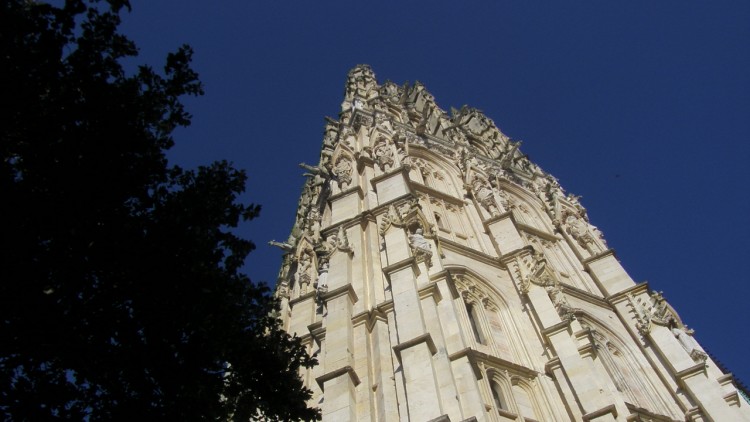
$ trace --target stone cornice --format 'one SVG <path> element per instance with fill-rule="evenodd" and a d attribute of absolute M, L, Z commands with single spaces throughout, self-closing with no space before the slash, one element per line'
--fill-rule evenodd
<path fill-rule="evenodd" d="M 489 226 L 497 222 L 506 218 L 510 218 L 514 225 L 517 224 L 513 215 L 511 211 L 507 211 L 507 212 L 490 217 L 485 220 L 482 220 L 483 226 L 484 224 L 486 230 L 489 231 Z"/>
<path fill-rule="evenodd" d="M 418 272 L 417 262 L 415 257 L 411 256 L 395 263 L 387 266 L 382 269 L 383 273 L 385 274 L 388 279 L 389 284 L 390 280 L 391 273 L 393 273 L 408 267 L 411 266 L 414 270 Z"/>
<path fill-rule="evenodd" d="M 583 260 L 582 262 L 587 269 L 590 263 L 606 257 L 611 256 L 617 259 L 616 255 L 615 250 L 610 248 L 596 255 L 592 256 L 589 257 Z"/>
<path fill-rule="evenodd" d="M 395 175 L 400 174 L 406 178 L 404 179 L 408 179 L 408 174 L 405 169 L 401 166 L 399 166 L 384 173 L 380 175 L 374 177 L 369 181 L 374 191 L 377 192 L 377 183 L 381 181 L 385 180 Z"/>
<path fill-rule="evenodd" d="M 463 207 L 465 205 L 463 199 L 456 197 L 410 179 L 408 179 L 408 184 L 412 191 L 423 193 L 427 194 L 434 198 L 438 198 L 444 200 L 453 204 L 459 206 Z"/>
<path fill-rule="evenodd" d="M 410 348 L 417 345 L 421 343 L 425 343 L 429 350 L 432 355 L 437 354 L 437 349 L 431 336 L 428 332 L 406 341 L 400 343 L 396 345 L 392 348 L 394 352 L 397 356 L 400 362 L 401 358 L 401 352 L 406 349 Z"/>
<path fill-rule="evenodd" d="M 527 378 L 534 378 L 542 374 L 537 371 L 489 354 L 482 352 L 470 347 L 466 347 L 447 356 L 451 362 L 462 357 L 467 356 L 471 362 L 478 379 L 481 379 L 484 375 L 478 367 L 478 363 L 483 363 L 497 369 L 507 370 L 515 375 L 521 376 Z"/>
<path fill-rule="evenodd" d="M 289 300 L 289 307 L 293 307 L 299 303 L 309 299 L 313 299 L 314 301 L 315 295 L 316 293 L 314 289 L 313 290 L 303 295 L 301 295 L 294 299 Z"/>
<path fill-rule="evenodd" d="M 706 370 L 706 365 L 703 361 L 680 371 L 674 374 L 675 378 L 682 383 L 687 379 L 700 374 L 705 374 Z"/>
<path fill-rule="evenodd" d="M 348 365 L 343 367 L 330 371 L 320 376 L 315 379 L 321 390 L 324 391 L 324 386 L 327 381 L 331 380 L 340 376 L 348 374 L 352 382 L 355 386 L 359 384 L 360 380 L 354 369 Z"/>
<path fill-rule="evenodd" d="M 350 283 L 345 285 L 329 291 L 321 295 L 321 299 L 327 302 L 338 297 L 346 295 L 348 296 L 352 304 L 357 303 L 358 299 L 353 287 Z"/>
<path fill-rule="evenodd" d="M 626 300 L 630 294 L 635 295 L 649 292 L 649 287 L 648 282 L 645 281 L 635 285 L 605 298 L 605 300 L 613 305 Z"/>
<path fill-rule="evenodd" d="M 444 237 L 439 236 L 442 248 L 445 251 L 450 251 L 476 260 L 488 265 L 505 270 L 507 267 L 500 262 L 499 258 L 488 255 L 469 247 L 453 241 Z"/>
<path fill-rule="evenodd" d="M 542 329 L 541 333 L 545 336 L 546 339 L 549 343 L 549 337 L 557 334 L 563 332 L 568 331 L 570 327 L 570 321 L 563 321 L 546 328 Z"/>
<path fill-rule="evenodd" d="M 554 358 L 549 360 L 545 365 L 545 371 L 548 377 L 554 378 L 553 372 L 557 369 L 562 369 L 562 364 L 558 356 Z"/>
<path fill-rule="evenodd" d="M 392 299 L 381 303 L 377 305 L 375 309 L 376 309 L 383 314 L 387 316 L 388 314 L 393 312 L 394 306 Z"/>
<path fill-rule="evenodd" d="M 366 324 L 367 332 L 371 332 L 375 325 L 378 321 L 387 323 L 387 316 L 385 311 L 378 308 L 374 308 L 368 311 L 364 311 L 352 317 L 352 322 L 353 326 L 357 326 L 362 324 Z"/>
<path fill-rule="evenodd" d="M 501 255 L 499 259 L 501 263 L 507 267 L 507 263 L 511 262 L 511 261 L 520 256 L 526 254 L 533 254 L 534 250 L 533 246 L 529 245 L 526 245 L 522 247 L 505 254 Z"/>
<path fill-rule="evenodd" d="M 520 231 L 522 231 L 552 242 L 556 242 L 557 241 L 562 240 L 553 234 L 539 229 L 516 221 L 514 218 L 515 227 Z"/>
<path fill-rule="evenodd" d="M 442 296 L 436 284 L 431 282 L 426 285 L 418 290 L 418 293 L 420 300 L 429 297 L 433 297 L 436 303 L 438 303 L 442 300 Z"/>
<path fill-rule="evenodd" d="M 316 341 L 320 342 L 325 338 L 326 328 L 322 326 L 322 321 L 319 321 L 307 326 L 309 333 Z"/>
<path fill-rule="evenodd" d="M 612 414 L 615 419 L 617 416 L 617 412 L 616 408 L 614 404 L 610 404 L 610 405 L 597 409 L 586 414 L 582 416 L 583 421 L 586 422 L 596 419 L 607 414 Z"/>
<path fill-rule="evenodd" d="M 338 199 L 342 198 L 349 195 L 353 193 L 357 193 L 360 199 L 364 199 L 364 192 L 360 186 L 353 186 L 345 190 L 332 195 L 327 199 L 329 203 L 331 203 Z"/>
<path fill-rule="evenodd" d="M 581 289 L 565 283 L 561 283 L 562 290 L 566 295 L 580 299 L 589 303 L 594 304 L 600 307 L 607 309 L 612 309 L 613 307 L 609 301 L 602 297 Z"/>

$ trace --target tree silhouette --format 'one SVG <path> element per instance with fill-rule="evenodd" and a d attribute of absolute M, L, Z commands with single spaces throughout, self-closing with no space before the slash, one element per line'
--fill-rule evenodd
<path fill-rule="evenodd" d="M 185 46 L 167 57 L 163 73 L 144 65 L 128 76 L 120 61 L 137 54 L 135 44 L 117 32 L 120 11 L 130 6 L 126 0 L 93 1 L 69 0 L 59 6 L 25 0 L 5 0 L 0 7 L 0 111 L 0 220 L 5 225 L 0 238 L 0 413 L 5 420 L 85 419 L 90 420 L 249 420 L 308 420 L 320 418 L 318 411 L 305 406 L 311 395 L 298 378 L 300 369 L 315 364 L 298 340 L 284 333 L 272 313 L 277 307 L 266 286 L 252 283 L 239 269 L 254 245 L 230 231 L 241 222 L 257 217 L 260 207 L 238 202 L 246 181 L 245 173 L 222 161 L 188 171 L 168 164 L 164 152 L 173 145 L 172 130 L 189 124 L 190 117 L 179 100 L 184 95 L 202 95 L 200 81 L 190 67 L 191 49 Z"/>

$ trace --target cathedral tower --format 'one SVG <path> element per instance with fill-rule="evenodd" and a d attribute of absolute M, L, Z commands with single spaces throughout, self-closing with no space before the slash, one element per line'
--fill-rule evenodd
<path fill-rule="evenodd" d="M 349 72 L 339 120 L 327 119 L 319 163 L 303 166 L 307 176 L 291 235 L 286 242 L 271 242 L 286 250 L 276 292 L 282 303 L 281 314 L 285 329 L 301 337 L 321 363 L 301 375 L 315 396 L 310 404 L 322 408 L 323 421 L 750 421 L 750 406 L 735 387 L 731 375 L 725 375 L 704 352 L 674 309 L 645 283 L 637 284 L 628 276 L 574 194 L 566 194 L 556 179 L 531 161 L 483 114 L 470 106 L 444 113 L 423 85 L 378 84 L 370 67 L 361 65 Z"/>

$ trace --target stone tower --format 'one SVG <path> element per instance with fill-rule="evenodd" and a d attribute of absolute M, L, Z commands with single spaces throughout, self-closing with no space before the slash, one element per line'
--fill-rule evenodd
<path fill-rule="evenodd" d="M 322 408 L 323 421 L 750 421 L 750 408 L 729 374 L 724 374 L 705 353 L 674 309 L 645 283 L 635 283 L 624 270 L 574 194 L 566 194 L 556 179 L 531 161 L 481 111 L 468 107 L 444 113 L 423 85 L 378 84 L 370 67 L 361 65 L 349 72 L 339 120 L 327 119 L 319 163 L 304 165 L 307 177 L 290 238 L 285 242 L 272 242 L 286 251 L 275 291 L 282 303 L 281 315 L 286 330 L 299 336 L 321 363 L 301 376 L 315 395 L 310 405 Z"/>

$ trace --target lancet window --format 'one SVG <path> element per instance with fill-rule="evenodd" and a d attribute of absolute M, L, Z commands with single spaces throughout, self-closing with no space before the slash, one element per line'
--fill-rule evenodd
<path fill-rule="evenodd" d="M 464 301 L 469 321 L 474 337 L 475 341 L 480 344 L 486 344 L 485 337 L 478 322 L 478 316 L 474 304 Z"/>
<path fill-rule="evenodd" d="M 599 358 L 617 390 L 623 394 L 626 401 L 636 406 L 652 410 L 663 408 L 663 405 L 657 407 L 658 394 L 648 380 L 642 367 L 637 363 L 624 345 L 602 329 L 590 328 L 595 347 Z M 582 325 L 589 327 L 590 321 L 582 321 Z"/>
<path fill-rule="evenodd" d="M 497 300 L 485 291 L 479 282 L 463 275 L 453 274 L 453 278 L 457 292 L 461 297 L 461 303 L 465 311 L 465 322 L 464 329 L 467 334 L 466 339 L 472 343 L 481 347 L 486 352 L 509 361 L 517 361 L 514 345 L 509 341 L 508 330 L 503 320 Z"/>
<path fill-rule="evenodd" d="M 499 383 L 495 380 L 491 380 L 491 393 L 493 397 L 493 402 L 496 409 L 504 410 L 508 410 L 507 402 L 503 394 L 502 389 Z"/>
<path fill-rule="evenodd" d="M 537 397 L 541 394 L 536 387 L 536 379 L 528 378 L 529 374 L 520 374 L 508 368 L 496 367 L 493 363 L 492 367 L 486 369 L 486 385 L 492 398 L 494 411 L 503 418 L 515 419 L 520 415 L 523 420 L 530 421 L 543 420 L 542 415 L 546 414 Z"/>

